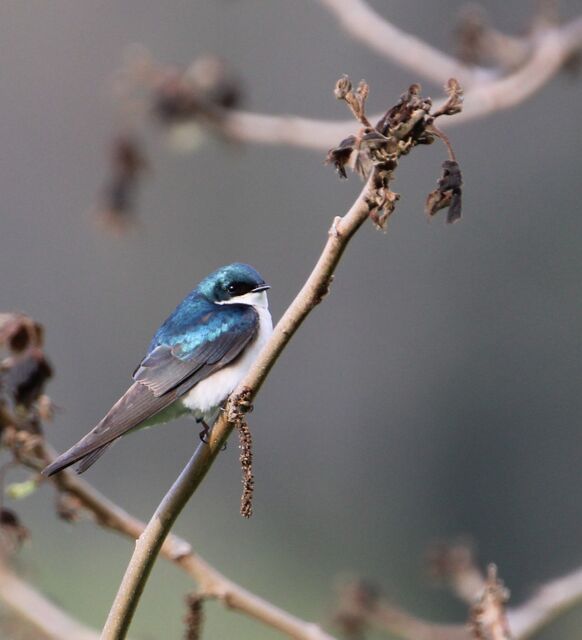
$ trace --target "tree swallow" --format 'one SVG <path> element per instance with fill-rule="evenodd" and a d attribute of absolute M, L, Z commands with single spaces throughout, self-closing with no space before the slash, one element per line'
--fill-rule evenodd
<path fill-rule="evenodd" d="M 133 374 L 134 382 L 97 425 L 77 443 L 42 471 L 48 477 L 77 462 L 77 471 L 81 473 L 90 467 L 114 441 L 131 431 L 166 422 L 189 412 L 206 426 L 214 423 L 224 402 L 246 374 L 257 355 L 272 333 L 272 323 L 266 291 L 269 287 L 255 269 L 246 264 L 236 263 L 222 267 L 206 277 L 178 306 L 157 331 L 144 358 Z"/>

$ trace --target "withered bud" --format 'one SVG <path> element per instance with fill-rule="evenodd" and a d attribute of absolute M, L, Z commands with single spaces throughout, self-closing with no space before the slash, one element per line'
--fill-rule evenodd
<path fill-rule="evenodd" d="M 345 100 L 347 95 L 352 89 L 352 85 L 348 75 L 344 74 L 337 82 L 335 86 L 334 93 L 336 99 L 341 100 Z"/>
<path fill-rule="evenodd" d="M 463 90 L 459 82 L 454 78 L 450 78 L 445 86 L 445 91 L 448 97 L 447 101 L 443 105 L 442 107 L 433 113 L 433 117 L 437 118 L 443 115 L 451 116 L 461 112 L 463 104 Z"/>
<path fill-rule="evenodd" d="M 369 87 L 368 83 L 364 80 L 361 80 L 356 91 L 362 102 L 365 102 L 369 94 Z"/>
<path fill-rule="evenodd" d="M 352 85 L 347 75 L 343 75 L 337 83 L 334 90 L 334 94 L 337 99 L 344 100 L 349 107 L 356 119 L 365 127 L 371 127 L 370 123 L 367 119 L 365 113 L 365 105 L 369 92 L 369 87 L 365 80 L 361 80 L 355 92 L 352 89 Z"/>
<path fill-rule="evenodd" d="M 441 177 L 438 181 L 438 187 L 428 195 L 426 203 L 426 211 L 428 215 L 432 217 L 441 209 L 448 208 L 448 212 L 446 222 L 451 223 L 455 222 L 461 218 L 462 208 L 462 176 L 459 165 L 456 161 L 451 160 L 447 160 L 442 163 L 443 172 Z"/>

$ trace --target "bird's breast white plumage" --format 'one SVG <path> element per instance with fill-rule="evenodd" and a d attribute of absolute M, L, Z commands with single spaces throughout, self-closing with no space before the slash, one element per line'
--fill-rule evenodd
<path fill-rule="evenodd" d="M 271 335 L 273 328 L 265 291 L 253 294 L 252 304 L 259 316 L 259 328 L 255 339 L 232 364 L 226 366 L 198 383 L 186 394 L 181 399 L 182 404 L 193 413 L 196 418 L 202 418 L 209 424 L 213 423 L 217 415 L 217 409 L 234 390 L 249 370 L 256 357 Z M 239 303 L 244 296 L 240 296 L 238 300 L 232 300 Z"/>

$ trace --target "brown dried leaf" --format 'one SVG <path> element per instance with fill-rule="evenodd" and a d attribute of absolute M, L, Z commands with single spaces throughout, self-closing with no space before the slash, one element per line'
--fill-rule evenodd
<path fill-rule="evenodd" d="M 143 146 L 135 136 L 127 134 L 122 134 L 113 141 L 110 154 L 110 175 L 102 192 L 101 201 L 98 212 L 98 220 L 106 229 L 118 235 L 122 234 L 132 227 L 135 210 L 135 203 L 139 186 L 144 174 L 148 170 L 149 164 Z"/>
<path fill-rule="evenodd" d="M 43 327 L 24 314 L 0 314 L 0 347 L 4 346 L 11 354 L 0 363 L 0 398 L 15 405 L 29 408 L 33 405 L 43 392 L 46 381 L 53 375 L 52 367 L 44 355 L 42 348 L 43 338 Z"/>
<path fill-rule="evenodd" d="M 43 393 L 46 382 L 52 377 L 52 369 L 41 350 L 33 349 L 24 355 L 13 359 L 9 366 L 1 374 L 2 386 L 6 389 L 15 405 L 29 408 Z"/>
<path fill-rule="evenodd" d="M 456 221 L 461 216 L 461 174 L 451 146 L 446 136 L 433 125 L 435 117 L 446 114 L 451 115 L 460 111 L 462 102 L 462 90 L 457 80 L 451 79 L 447 85 L 449 98 L 443 108 L 435 114 L 431 114 L 432 104 L 430 99 L 422 97 L 420 84 L 411 84 L 406 93 L 402 94 L 397 104 L 387 110 L 375 127 L 371 126 L 365 116 L 364 109 L 369 90 L 368 86 L 363 80 L 354 92 L 348 77 L 344 76 L 336 83 L 335 96 L 347 103 L 357 120 L 364 125 L 356 135 L 350 136 L 328 152 L 326 162 L 334 165 L 340 177 L 347 178 L 346 166 L 350 168 L 365 179 L 373 169 L 377 180 L 368 198 L 369 216 L 377 228 L 384 230 L 400 196 L 389 189 L 401 156 L 407 154 L 418 144 L 430 144 L 438 137 L 442 139 L 447 147 L 451 159 L 443 164 L 443 174 L 435 191 L 428 196 L 427 210 L 431 216 L 443 207 L 449 207 L 448 222 Z"/>
<path fill-rule="evenodd" d="M 328 164 L 333 164 L 339 176 L 344 179 L 347 179 L 346 166 L 350 166 L 351 157 L 356 145 L 356 136 L 349 136 L 349 137 L 341 141 L 338 147 L 331 149 L 328 153 L 325 162 Z"/>
<path fill-rule="evenodd" d="M 441 177 L 438 181 L 438 187 L 428 195 L 426 203 L 426 211 L 428 215 L 432 217 L 440 210 L 444 208 L 448 208 L 447 223 L 451 223 L 455 222 L 461 218 L 462 202 L 462 176 L 458 162 L 451 160 L 447 160 L 442 163 L 443 173 Z"/>

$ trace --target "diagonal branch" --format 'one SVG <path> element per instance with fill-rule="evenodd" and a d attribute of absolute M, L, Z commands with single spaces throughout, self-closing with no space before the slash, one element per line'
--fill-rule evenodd
<path fill-rule="evenodd" d="M 578 568 L 570 573 L 550 581 L 540 588 L 529 600 L 517 607 L 508 610 L 509 625 L 517 640 L 524 640 L 531 637 L 537 632 L 546 626 L 565 611 L 580 603 L 582 596 L 582 568 Z"/>
<path fill-rule="evenodd" d="M 346 32 L 373 50 L 408 70 L 440 85 L 444 84 L 451 77 L 457 78 L 463 86 L 468 86 L 480 79 L 494 75 L 492 71 L 468 66 L 411 34 L 405 32 L 395 26 L 373 10 L 364 0 L 319 0 L 319 3 L 334 14 Z"/>
<path fill-rule="evenodd" d="M 175 520 L 204 477 L 232 430 L 237 415 L 243 403 L 247 406 L 251 403 L 282 351 L 308 314 L 316 307 L 327 292 L 335 269 L 349 241 L 364 222 L 368 219 L 370 211 L 368 200 L 374 188 L 377 172 L 373 171 L 353 206 L 343 218 L 336 218 L 323 251 L 310 276 L 275 328 L 272 337 L 262 350 L 250 371 L 232 395 L 228 410 L 223 412 L 212 430 L 209 445 L 201 444 L 161 503 L 138 541 L 103 630 L 102 640 L 120 640 L 124 638 L 158 553 Z M 301 635 L 296 634 L 292 637 L 308 640 L 322 640 L 327 637 L 318 627 L 304 624 Z"/>

